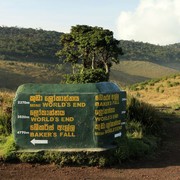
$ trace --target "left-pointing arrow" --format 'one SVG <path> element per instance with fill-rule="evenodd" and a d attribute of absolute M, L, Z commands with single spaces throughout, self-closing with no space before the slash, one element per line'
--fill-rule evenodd
<path fill-rule="evenodd" d="M 48 144 L 48 140 L 36 140 L 35 138 L 30 141 L 33 145 L 40 144 Z"/>

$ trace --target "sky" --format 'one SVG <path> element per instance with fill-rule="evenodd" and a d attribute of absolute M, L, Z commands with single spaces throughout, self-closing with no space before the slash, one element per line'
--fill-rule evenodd
<path fill-rule="evenodd" d="M 132 40 L 146 42 L 154 44 L 165 45 L 176 43 L 180 42 L 180 0 L 90 0 L 19 0 L 0 0 L 0 26 L 6 26 L 10 27 L 14 26 L 26 28 L 32 28 L 48 30 L 53 30 L 66 33 L 70 33 L 71 26 L 80 25 L 86 25 L 102 27 L 110 30 L 114 32 L 114 37 L 119 40 Z"/>

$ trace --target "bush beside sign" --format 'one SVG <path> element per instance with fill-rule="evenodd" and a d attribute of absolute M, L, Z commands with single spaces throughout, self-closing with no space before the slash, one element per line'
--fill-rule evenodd
<path fill-rule="evenodd" d="M 20 149 L 30 149 L 34 150 L 41 149 L 47 150 L 56 149 L 76 149 L 74 148 L 86 149 L 107 148 L 113 145 L 115 138 L 122 136 L 125 132 L 126 97 L 126 93 L 120 90 L 118 86 L 112 83 L 107 82 L 103 83 L 75 84 L 27 84 L 21 85 L 18 89 L 13 103 L 12 126 L 14 138 L 16 143 Z"/>

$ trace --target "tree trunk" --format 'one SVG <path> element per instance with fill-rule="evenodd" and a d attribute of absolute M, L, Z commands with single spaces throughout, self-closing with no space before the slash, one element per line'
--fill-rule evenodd
<path fill-rule="evenodd" d="M 95 69 L 95 56 L 93 56 L 92 61 L 92 63 L 91 68 L 94 69 Z"/>
<path fill-rule="evenodd" d="M 105 70 L 106 74 L 109 74 L 109 68 L 106 62 L 104 62 Z"/>

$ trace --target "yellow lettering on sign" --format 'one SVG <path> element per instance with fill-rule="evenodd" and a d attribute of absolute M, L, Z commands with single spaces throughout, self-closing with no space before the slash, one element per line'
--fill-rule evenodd
<path fill-rule="evenodd" d="M 70 132 L 75 132 L 75 125 L 67 124 L 69 125 L 57 125 L 57 130 L 61 131 Z"/>
<path fill-rule="evenodd" d="M 48 130 L 51 131 L 49 130 L 53 131 L 54 129 L 54 124 L 50 125 L 49 124 L 45 124 L 41 125 L 36 123 L 37 124 L 30 125 L 30 130 L 33 131 L 37 131 Z"/>
<path fill-rule="evenodd" d="M 95 102 L 95 106 L 99 107 L 106 106 L 111 106 L 112 102 L 111 104 L 111 101 L 106 101 L 108 102 Z"/>
<path fill-rule="evenodd" d="M 110 94 L 98 94 L 100 95 L 96 95 L 95 98 L 96 101 L 107 101 L 111 100 L 111 98 Z"/>
<path fill-rule="evenodd" d="M 43 102 L 45 103 L 42 103 L 43 107 L 71 107 L 71 103 L 67 102 L 55 102 L 51 103 L 47 102 Z"/>
<path fill-rule="evenodd" d="M 106 123 L 106 129 L 110 129 L 109 128 L 117 126 L 121 124 L 121 120 L 115 120 L 117 121 L 113 121 Z"/>
<path fill-rule="evenodd" d="M 63 102 L 70 101 L 79 101 L 80 100 L 79 96 L 68 96 L 70 95 L 64 96 L 52 95 L 50 96 L 46 96 L 45 95 L 44 100 L 50 103 L 52 103 L 56 101 L 56 102 L 65 101 Z"/>
<path fill-rule="evenodd" d="M 73 122 L 74 121 L 74 117 L 61 117 L 61 122 Z"/>
<path fill-rule="evenodd" d="M 115 108 L 109 108 L 105 109 L 101 109 L 95 110 L 95 115 L 98 116 L 102 116 L 106 114 L 110 114 L 115 113 Z"/>
<path fill-rule="evenodd" d="M 97 136 L 101 136 L 105 134 L 104 132 L 95 132 L 96 137 Z"/>
<path fill-rule="evenodd" d="M 30 116 L 38 117 L 41 116 L 65 116 L 65 110 L 54 110 L 56 109 L 48 110 L 44 110 L 38 109 L 40 110 L 30 110 Z"/>
<path fill-rule="evenodd" d="M 39 95 L 31 95 L 30 98 L 30 102 L 39 102 L 43 100 L 43 96 Z"/>
<path fill-rule="evenodd" d="M 30 104 L 30 107 L 41 107 L 41 104 Z"/>
<path fill-rule="evenodd" d="M 119 94 L 111 94 L 111 100 L 115 101 L 119 101 Z"/>
<path fill-rule="evenodd" d="M 60 134 L 60 137 L 75 137 L 75 136 L 74 132 L 60 132 L 59 136 Z"/>
<path fill-rule="evenodd" d="M 57 137 L 57 133 L 55 132 L 30 132 L 30 137 Z"/>
<path fill-rule="evenodd" d="M 81 102 L 77 103 L 73 103 L 73 107 L 79 107 L 83 108 L 87 105 L 85 104 L 87 103 Z"/>
<path fill-rule="evenodd" d="M 59 122 L 59 118 L 57 117 L 31 117 L 31 121 L 34 122 Z"/>

